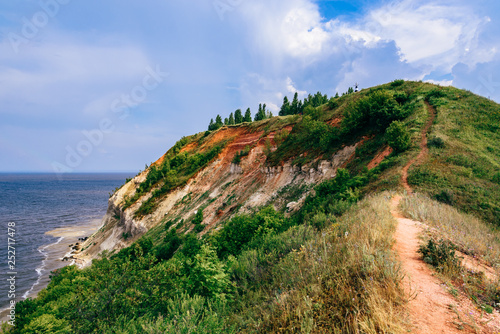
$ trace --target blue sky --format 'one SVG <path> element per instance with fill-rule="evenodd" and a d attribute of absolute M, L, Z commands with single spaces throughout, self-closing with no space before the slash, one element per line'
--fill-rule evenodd
<path fill-rule="evenodd" d="M 158 158 L 181 137 L 205 130 L 211 118 L 220 113 L 224 118 L 238 108 L 257 111 L 259 103 L 265 103 L 274 112 L 280 106 L 284 95 L 292 96 L 296 90 L 303 96 L 318 91 L 331 95 L 344 92 L 357 81 L 364 88 L 398 79 L 421 80 L 464 88 L 500 102 L 500 3 L 494 0 L 464 1 L 437 1 L 413 0 L 391 1 L 234 0 L 150 1 L 111 0 L 105 1 L 48 0 L 34 1 L 4 1 L 0 6 L 0 171 L 90 172 L 95 171 L 137 171 Z"/>

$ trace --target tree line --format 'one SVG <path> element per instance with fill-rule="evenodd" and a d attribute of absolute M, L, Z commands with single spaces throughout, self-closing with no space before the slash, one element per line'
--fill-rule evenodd
<path fill-rule="evenodd" d="M 339 98 L 338 92 L 333 98 L 329 99 L 327 95 L 318 91 L 315 95 L 309 94 L 303 101 L 299 100 L 298 93 L 296 91 L 291 102 L 287 96 L 283 97 L 283 102 L 279 112 L 279 116 L 285 116 L 290 115 L 303 114 L 305 108 L 309 106 L 315 108 L 327 103 L 331 100 Z M 267 110 L 266 103 L 262 104 L 259 104 L 259 108 L 252 121 L 252 113 L 249 107 L 243 116 L 241 109 L 237 109 L 234 113 L 232 112 L 228 117 L 223 120 L 221 116 L 218 114 L 215 119 L 211 119 L 208 127 L 208 131 L 214 131 L 225 125 L 236 125 L 245 122 L 259 121 L 273 117 L 272 111 Z M 350 86 L 347 92 L 342 94 L 342 96 L 354 93 L 354 89 Z"/>

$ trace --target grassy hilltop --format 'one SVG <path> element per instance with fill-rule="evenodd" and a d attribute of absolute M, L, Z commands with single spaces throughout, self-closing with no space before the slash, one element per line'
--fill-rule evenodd
<path fill-rule="evenodd" d="M 136 220 L 148 221 L 177 190 L 192 186 L 205 174 L 231 170 L 242 178 L 219 185 L 217 179 L 199 186 L 205 191 L 190 192 L 178 199 L 161 221 L 142 235 L 121 235 L 132 243 L 129 247 L 104 253 L 87 268 L 66 267 L 53 274 L 50 284 L 34 299 L 29 299 L 16 305 L 16 327 L 3 326 L 10 333 L 397 333 L 407 332 L 408 298 L 401 284 L 404 274 L 393 246 L 397 222 L 391 213 L 389 199 L 396 193 L 404 194 L 403 169 L 409 166 L 406 181 L 417 195 L 404 197 L 401 212 L 432 227 L 424 242 L 431 241 L 423 251 L 428 260 L 444 249 L 453 249 L 480 259 L 499 275 L 500 264 L 500 106 L 489 100 L 456 88 L 397 80 L 391 83 L 337 97 L 309 100 L 298 114 L 270 117 L 262 111 L 261 120 L 226 126 L 210 124 L 212 130 L 184 138 L 141 174 L 141 182 L 124 185 L 134 191 L 118 201 L 114 223 L 118 226 L 125 212 Z M 449 252 L 434 263 L 440 276 L 455 293 L 463 293 L 479 307 L 492 312 L 500 306 L 500 281 L 471 274 Z M 297 178 L 285 187 L 278 189 L 255 207 L 250 206 L 254 188 L 285 172 Z M 333 178 L 323 179 L 319 176 L 325 161 L 333 161 L 350 146 L 354 150 L 345 160 L 341 160 Z M 427 136 L 428 155 L 410 165 L 421 151 L 422 132 L 431 116 L 435 116 Z M 228 189 L 236 189 L 223 198 L 211 195 Z M 220 171 L 209 170 L 219 160 Z M 309 183 L 313 176 L 322 182 Z"/>

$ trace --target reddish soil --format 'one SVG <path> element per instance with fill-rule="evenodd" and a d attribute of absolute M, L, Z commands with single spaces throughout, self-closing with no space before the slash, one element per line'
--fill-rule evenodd
<path fill-rule="evenodd" d="M 327 120 L 327 124 L 331 125 L 335 127 L 340 126 L 342 119 L 340 118 L 336 118 L 332 119 L 328 121 Z"/>
<path fill-rule="evenodd" d="M 457 257 L 462 258 L 462 264 L 467 270 L 472 271 L 477 273 L 482 272 L 485 278 L 491 281 L 495 281 L 499 279 L 499 278 L 495 270 L 486 263 L 480 259 L 469 256 L 458 251 L 456 251 Z"/>
<path fill-rule="evenodd" d="M 274 131 L 265 136 L 263 131 L 249 132 L 247 128 L 239 127 L 221 128 L 209 138 L 208 142 L 198 148 L 201 150 L 211 147 L 225 140 L 227 144 L 216 160 L 216 164 L 210 173 L 200 181 L 197 186 L 202 189 L 200 193 L 195 195 L 199 195 L 203 192 L 216 188 L 226 195 L 216 197 L 204 210 L 205 217 L 208 224 L 204 231 L 209 231 L 217 226 L 218 222 L 225 219 L 232 214 L 232 212 L 238 203 L 245 203 L 254 193 L 256 189 L 262 186 L 266 181 L 266 175 L 261 170 L 265 163 L 266 159 L 264 152 L 267 140 L 269 140 L 273 146 Z M 228 175 L 229 166 L 236 154 L 248 146 L 252 149 L 247 156 L 242 157 L 239 165 L 241 169 L 241 174 Z M 225 200 L 227 198 L 226 194 L 231 194 L 235 195 L 233 205 L 226 205 Z M 223 184 L 233 180 L 238 180 L 230 185 L 224 190 L 220 190 Z M 286 130 L 292 130 L 291 126 Z M 280 178 L 276 178 L 277 183 Z M 272 183 L 267 186 L 272 187 Z"/>
<path fill-rule="evenodd" d="M 428 266 L 421 259 L 417 252 L 419 247 L 419 234 L 423 231 L 422 224 L 402 217 L 397 209 L 401 196 L 395 196 L 391 201 L 391 213 L 399 221 L 395 235 L 395 243 L 394 248 L 399 254 L 403 269 L 406 274 L 403 280 L 403 287 L 410 300 L 408 304 L 410 331 L 414 333 L 487 333 L 497 334 L 500 327 L 500 315 L 496 312 L 490 315 L 482 312 L 467 298 L 460 293 L 456 298 L 452 296 L 445 285 L 436 277 Z"/>
<path fill-rule="evenodd" d="M 187 145 L 180 150 L 180 152 L 187 152 L 192 150 L 197 147 L 198 143 L 194 142 Z M 164 155 L 160 157 L 157 161 L 155 161 L 152 165 L 158 166 L 162 164 L 165 158 L 166 154 L 166 152 Z"/>
<path fill-rule="evenodd" d="M 427 102 L 425 102 L 427 108 L 429 112 L 429 118 L 425 126 L 422 130 L 422 136 L 421 140 L 420 145 L 421 150 L 419 154 L 416 158 L 411 160 L 402 170 L 402 182 L 404 187 L 408 194 L 410 194 L 413 192 L 407 181 L 409 168 L 414 164 L 417 163 L 419 164 L 424 161 L 428 153 L 427 141 L 427 137 L 426 135 L 433 123 L 436 113 L 435 109 Z"/>
<path fill-rule="evenodd" d="M 165 154 L 161 156 L 158 160 L 153 163 L 152 162 L 152 166 L 160 166 L 163 162 L 165 158 L 166 154 L 165 152 Z"/>
<path fill-rule="evenodd" d="M 181 152 L 179 153 L 188 152 L 194 149 L 198 146 L 198 143 L 197 142 L 193 142 L 183 147 L 180 151 Z"/>
<path fill-rule="evenodd" d="M 393 152 L 393 149 L 390 147 L 388 146 L 385 148 L 374 157 L 367 166 L 368 169 L 371 169 L 376 167 L 388 156 Z"/>
<path fill-rule="evenodd" d="M 209 147 L 209 148 L 217 144 L 223 140 L 231 140 L 235 138 L 240 137 L 248 132 L 247 131 L 244 127 L 223 127 L 216 132 L 209 138 L 208 142 L 204 143 L 201 148 Z"/>
<path fill-rule="evenodd" d="M 262 134 L 262 132 L 256 132 L 254 133 L 249 133 L 243 134 L 234 139 L 234 141 L 230 143 L 227 147 L 230 148 L 226 154 L 235 153 L 242 150 L 248 145 L 251 149 L 253 145 L 258 145 L 259 143 L 268 138 L 260 138 Z"/>

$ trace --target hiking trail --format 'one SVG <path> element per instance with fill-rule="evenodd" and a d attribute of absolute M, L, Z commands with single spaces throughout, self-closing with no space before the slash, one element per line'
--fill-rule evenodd
<path fill-rule="evenodd" d="M 490 333 L 495 334 L 499 333 L 500 323 L 498 312 L 493 315 L 484 314 L 467 298 L 460 293 L 455 298 L 451 295 L 446 286 L 433 272 L 418 253 L 420 241 L 419 236 L 424 229 L 424 224 L 403 217 L 397 209 L 402 196 L 396 195 L 391 200 L 391 213 L 398 223 L 394 236 L 395 240 L 394 250 L 398 253 L 405 276 L 402 282 L 405 293 L 409 298 L 408 307 L 408 325 L 411 333 L 433 334 L 444 333 Z M 420 151 L 417 157 L 408 162 L 402 171 L 402 183 L 408 194 L 414 193 L 407 181 L 409 168 L 416 163 L 422 163 L 428 155 L 427 140 L 427 133 L 434 121 L 436 110 L 426 101 L 426 107 L 429 113 L 429 118 L 421 133 Z"/>

